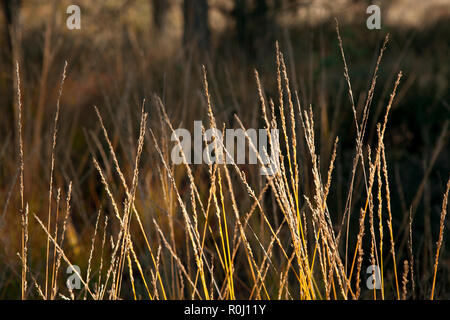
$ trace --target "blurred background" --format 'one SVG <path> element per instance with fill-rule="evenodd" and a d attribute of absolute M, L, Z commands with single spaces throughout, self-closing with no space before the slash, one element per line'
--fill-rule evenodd
<path fill-rule="evenodd" d="M 438 232 L 440 207 L 450 169 L 447 126 L 450 118 L 450 58 L 450 0 L 402 0 L 380 1 L 344 0 L 114 0 L 101 1 L 2 0 L 0 19 L 0 226 L 0 244 L 0 297 L 15 296 L 20 289 L 15 278 L 20 235 L 17 212 L 19 204 L 18 193 L 17 122 L 15 61 L 19 61 L 24 115 L 25 193 L 31 211 L 42 217 L 46 216 L 50 167 L 51 138 L 59 84 L 65 60 L 68 60 L 68 71 L 61 103 L 62 111 L 56 152 L 55 185 L 61 188 L 61 200 L 66 196 L 68 181 L 74 181 L 73 216 L 67 233 L 73 257 L 86 255 L 98 208 L 109 205 L 90 158 L 94 154 L 106 161 L 108 157 L 102 153 L 101 133 L 93 106 L 98 106 L 111 133 L 127 173 L 132 171 L 135 142 L 129 137 L 137 134 L 142 99 L 147 97 L 151 127 L 160 122 L 152 102 L 153 93 L 161 97 L 175 126 L 190 128 L 194 120 L 207 119 L 202 87 L 201 65 L 206 65 L 216 116 L 229 127 L 237 127 L 233 115 L 237 113 L 248 127 L 261 127 L 258 95 L 253 70 L 258 69 L 267 95 L 276 99 L 276 77 L 275 44 L 277 40 L 285 56 L 292 89 L 299 92 L 302 106 L 312 106 L 315 114 L 316 136 L 325 176 L 335 136 L 340 138 L 336 168 L 336 179 L 331 191 L 329 205 L 337 223 L 342 218 L 350 175 L 356 134 L 351 106 L 349 102 L 334 18 L 338 19 L 358 113 L 362 110 L 379 50 L 387 33 L 391 37 L 381 64 L 370 118 L 366 143 L 374 145 L 376 138 L 376 124 L 382 117 L 398 71 L 402 70 L 404 75 L 391 112 L 385 139 L 388 153 L 394 222 L 400 248 L 404 248 L 410 207 L 414 212 L 414 242 L 418 272 L 425 275 L 419 291 L 427 292 Z M 160 206 L 161 190 L 151 190 L 152 182 L 160 179 L 153 169 L 159 162 L 151 145 L 143 170 L 142 199 L 156 212 Z M 450 298 L 450 255 L 444 250 L 441 257 L 439 293 Z M 381 30 L 370 30 L 366 28 L 367 8 L 372 3 L 381 7 Z M 68 30 L 66 8 L 75 3 L 81 8 L 81 30 Z M 43 254 L 42 234 L 31 238 L 33 268 L 43 268 L 38 256 Z M 356 213 L 364 182 L 360 179 L 356 187 L 361 193 L 355 200 Z M 107 168 L 108 176 L 113 169 Z"/>

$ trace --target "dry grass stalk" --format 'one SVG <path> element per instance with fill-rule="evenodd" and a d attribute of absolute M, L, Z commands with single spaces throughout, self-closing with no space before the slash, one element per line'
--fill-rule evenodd
<path fill-rule="evenodd" d="M 437 242 L 437 246 L 435 259 L 434 266 L 434 273 L 431 293 L 430 300 L 433 300 L 434 298 L 435 285 L 440 251 L 443 241 L 443 234 L 445 226 L 445 218 L 447 214 L 447 210 L 448 196 L 450 188 L 450 177 L 447 183 L 446 190 L 443 198 L 441 214 L 440 218 L 440 222 L 439 237 Z"/>
<path fill-rule="evenodd" d="M 407 293 L 408 275 L 409 269 L 408 260 L 404 260 L 404 270 L 402 278 L 402 300 L 406 300 Z"/>
<path fill-rule="evenodd" d="M 59 115 L 60 111 L 60 101 L 62 94 L 64 82 L 66 77 L 67 62 L 66 60 L 64 67 L 59 89 L 56 107 L 56 111 L 54 120 L 53 135 L 51 157 L 50 177 L 49 190 L 49 199 L 48 197 L 49 204 L 48 208 L 47 229 L 50 233 L 51 220 L 52 204 L 53 180 L 53 174 L 55 163 L 55 152 L 57 136 Z M 45 286 L 45 296 L 47 300 L 49 298 L 48 293 L 48 283 L 49 261 L 50 235 L 48 234 L 47 242 L 46 259 Z"/>
<path fill-rule="evenodd" d="M 394 271 L 395 281 L 397 292 L 397 299 L 400 299 L 400 295 L 398 281 L 396 262 L 395 243 L 392 222 L 391 202 L 390 197 L 390 191 L 388 175 L 387 163 L 385 153 L 384 142 L 381 147 L 382 147 L 382 153 L 383 173 L 385 185 L 385 192 L 386 202 L 388 214 L 388 226 L 390 237 L 390 251 L 393 259 Z"/>
<path fill-rule="evenodd" d="M 66 212 L 65 217 L 63 221 L 63 224 L 59 242 L 59 246 L 62 247 L 64 242 L 65 234 L 67 228 L 67 224 L 71 210 L 71 204 L 70 206 L 72 194 L 72 183 L 70 180 L 66 201 Z M 52 301 L 56 296 L 57 294 L 57 286 L 58 272 L 60 267 L 62 255 L 62 251 L 58 251 L 55 266 L 55 278 L 53 284 L 51 298 Z M 55 239 L 57 240 L 56 236 Z"/>
<path fill-rule="evenodd" d="M 21 93 L 20 70 L 19 63 L 16 62 L 17 99 L 18 115 L 18 123 L 19 145 L 19 159 L 20 181 L 20 208 L 22 226 L 21 235 L 21 243 L 22 247 L 21 256 L 22 267 L 21 290 L 21 296 L 22 300 L 26 300 L 27 282 L 27 255 L 28 233 L 28 204 L 26 210 L 24 207 L 24 157 L 23 136 L 22 132 L 23 128 L 22 117 L 22 98 Z"/>

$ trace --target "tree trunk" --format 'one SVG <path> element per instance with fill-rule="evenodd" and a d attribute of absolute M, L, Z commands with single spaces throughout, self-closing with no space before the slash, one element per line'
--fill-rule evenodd
<path fill-rule="evenodd" d="M 0 73 L 0 83 L 5 84 L 0 87 L 0 103 L 4 106 L 2 111 L 7 117 L 9 122 L 14 124 L 14 138 L 17 143 L 17 108 L 14 107 L 15 100 L 16 80 L 16 72 L 15 67 L 16 61 L 20 61 L 20 29 L 18 24 L 21 0 L 1 0 L 1 6 L 6 24 L 4 28 L 5 31 L 3 36 L 7 45 L 0 47 L 2 56 L 2 63 Z"/>
<path fill-rule="evenodd" d="M 13 41 L 12 34 L 10 33 L 14 32 L 14 27 L 16 24 L 19 13 L 20 8 L 21 0 L 2 0 L 1 3 L 5 18 L 6 23 L 5 34 L 7 41 L 8 50 L 11 52 L 12 51 Z"/>
<path fill-rule="evenodd" d="M 190 48 L 198 48 L 203 51 L 208 51 L 210 42 L 210 33 L 208 21 L 208 5 L 207 0 L 184 0 L 184 5 L 183 9 L 184 15 L 184 32 L 183 43 L 185 47 Z"/>
<path fill-rule="evenodd" d="M 168 0 L 150 0 L 152 3 L 153 23 L 157 30 L 159 31 L 163 29 L 166 13 L 169 8 L 170 5 Z"/>
<path fill-rule="evenodd" d="M 266 46 L 272 44 L 275 24 L 273 18 L 269 14 L 269 6 L 266 0 L 256 0 L 252 1 L 246 0 L 234 0 L 234 9 L 231 14 L 235 21 L 236 29 L 236 34 L 239 45 L 251 56 L 255 56 L 258 50 L 264 51 Z M 275 8 L 281 4 L 275 1 Z"/>

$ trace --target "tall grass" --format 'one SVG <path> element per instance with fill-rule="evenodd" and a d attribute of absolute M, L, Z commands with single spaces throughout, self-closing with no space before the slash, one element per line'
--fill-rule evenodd
<path fill-rule="evenodd" d="M 318 125 L 311 105 L 302 105 L 299 92 L 292 89 L 284 56 L 277 43 L 275 60 L 277 96 L 268 98 L 258 71 L 254 72 L 262 125 L 268 132 L 270 148 L 262 155 L 247 134 L 246 139 L 250 149 L 257 154 L 259 165 L 253 167 L 236 164 L 220 139 L 214 139 L 215 155 L 223 151 L 232 164 L 172 165 L 170 158 L 171 146 L 181 143 L 171 119 L 162 100 L 155 95 L 151 102 L 151 113 L 159 122 L 159 126 L 149 126 L 146 102 L 142 102 L 137 140 L 133 137 L 133 123 L 119 124 L 111 111 L 107 114 L 115 123 L 129 128 L 128 137 L 105 125 L 103 112 L 95 107 L 100 129 L 95 133 L 90 133 L 101 157 L 92 152 L 91 159 L 99 185 L 97 197 L 104 193 L 108 201 L 98 208 L 86 252 L 75 252 L 79 247 L 72 238 L 70 253 L 65 248 L 66 232 L 73 232 L 75 222 L 70 218 L 74 199 L 72 181 L 58 187 L 55 200 L 55 156 L 59 123 L 60 101 L 67 70 L 65 64 L 58 95 L 51 144 L 48 201 L 48 214 L 45 220 L 30 210 L 24 192 L 24 153 L 22 134 L 22 103 L 19 65 L 17 64 L 17 102 L 18 110 L 21 244 L 21 297 L 49 299 L 239 299 L 407 299 L 414 296 L 414 261 L 412 253 L 412 240 L 408 243 L 410 254 L 403 262 L 403 272 L 396 253 L 398 249 L 391 205 L 389 173 L 384 138 L 389 129 L 388 120 L 402 77 L 402 72 L 398 72 L 383 116 L 377 126 L 377 137 L 372 145 L 366 142 L 368 122 L 376 88 L 378 71 L 389 37 L 384 38 L 362 109 L 356 106 L 342 39 L 336 26 L 345 79 L 356 133 L 351 174 L 342 217 L 338 217 L 327 203 L 334 182 L 336 162 L 339 156 L 339 138 L 332 136 L 329 158 L 322 158 L 316 136 Z M 210 77 L 203 66 L 203 101 L 206 111 L 203 130 L 212 128 L 224 131 L 226 126 L 218 116 L 209 85 Z M 34 228 L 46 237 L 45 264 L 35 263 L 33 270 L 27 255 L 34 249 L 29 242 L 31 215 Z M 434 299 L 447 210 L 449 179 L 442 203 L 439 235 L 436 250 L 430 299 Z M 264 168 L 262 159 L 274 150 L 279 142 L 270 140 L 270 129 L 280 129 L 280 147 L 282 152 L 276 162 L 279 170 L 272 176 L 259 176 L 259 169 Z M 88 266 L 79 273 L 74 269 L 83 286 L 73 291 L 65 286 L 67 275 L 61 267 L 62 259 L 67 266 L 82 264 Z M 366 288 L 365 265 L 380 266 L 380 290 Z M 238 114 L 234 114 L 234 122 L 245 131 L 246 126 Z M 364 186 L 361 194 L 356 195 L 355 184 L 360 178 Z M 157 201 L 151 202 L 146 195 L 153 192 Z M 125 146 L 129 148 L 123 157 L 118 155 Z M 350 232 L 351 224 L 357 225 L 357 232 Z M 175 141 L 168 140 L 170 135 L 175 135 Z"/>

